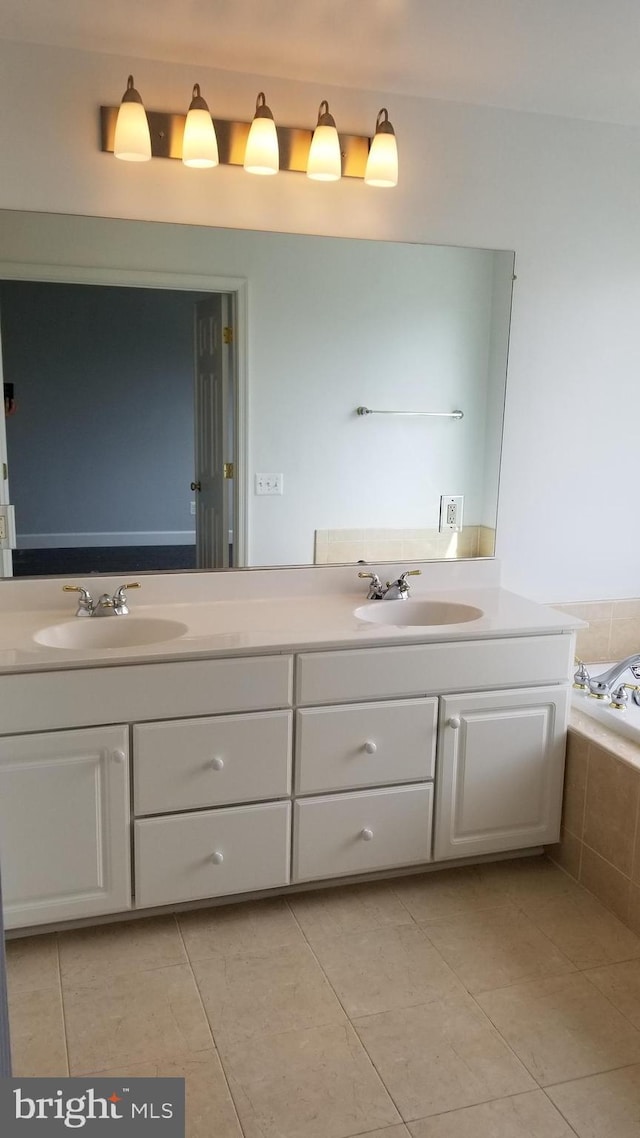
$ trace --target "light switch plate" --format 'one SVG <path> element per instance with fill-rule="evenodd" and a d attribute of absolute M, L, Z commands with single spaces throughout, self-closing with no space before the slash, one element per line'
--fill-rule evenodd
<path fill-rule="evenodd" d="M 283 495 L 283 473 L 257 473 L 255 476 L 255 495 Z"/>

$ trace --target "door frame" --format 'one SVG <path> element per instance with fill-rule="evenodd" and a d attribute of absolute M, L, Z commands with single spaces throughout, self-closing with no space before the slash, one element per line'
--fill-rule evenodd
<path fill-rule="evenodd" d="M 248 321 L 249 291 L 247 278 L 108 268 L 88 268 L 72 265 L 37 264 L 0 261 L 0 279 L 49 283 L 96 285 L 196 292 L 226 293 L 232 295 L 235 318 L 234 334 L 236 451 L 234 472 L 235 484 L 233 528 L 234 534 L 234 568 L 245 566 L 248 547 L 248 463 L 250 431 L 248 389 Z"/>

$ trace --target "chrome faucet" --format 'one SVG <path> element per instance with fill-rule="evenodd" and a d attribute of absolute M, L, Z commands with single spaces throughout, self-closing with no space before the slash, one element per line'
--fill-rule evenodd
<path fill-rule="evenodd" d="M 77 610 L 75 615 L 79 617 L 96 617 L 119 616 L 127 615 L 129 611 L 126 594 L 126 590 L 141 587 L 139 583 L 133 582 L 119 587 L 111 598 L 108 593 L 103 593 L 95 602 L 88 591 L 83 587 L 72 585 L 63 585 L 63 591 L 80 593 Z"/>
<path fill-rule="evenodd" d="M 387 582 L 385 589 L 377 574 L 373 573 L 358 572 L 358 578 L 370 580 L 367 596 L 367 600 L 388 600 L 407 599 L 410 594 L 409 585 L 405 578 L 414 575 L 421 575 L 421 569 L 414 569 L 401 574 L 395 582 Z"/>
<path fill-rule="evenodd" d="M 610 668 L 596 676 L 590 676 L 583 663 L 578 661 L 579 667 L 574 678 L 574 685 L 588 691 L 593 697 L 601 699 L 609 699 L 613 691 L 618 685 L 620 678 L 627 669 L 640 667 L 640 653 L 629 656 L 620 662 L 613 664 Z M 639 674 L 636 678 L 640 678 Z"/>

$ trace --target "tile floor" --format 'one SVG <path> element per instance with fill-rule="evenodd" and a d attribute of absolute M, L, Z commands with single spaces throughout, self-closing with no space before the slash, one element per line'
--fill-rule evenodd
<path fill-rule="evenodd" d="M 489 1138 L 640 1138 L 640 939 L 545 858 L 498 863 L 127 923 L 10 941 L 8 959 L 14 1070 L 19 1075 L 173 1075 L 187 1078 L 188 1138 Z"/>

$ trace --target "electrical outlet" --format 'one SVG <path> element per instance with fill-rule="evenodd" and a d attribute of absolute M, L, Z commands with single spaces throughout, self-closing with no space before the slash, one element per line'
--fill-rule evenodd
<path fill-rule="evenodd" d="M 456 532 L 460 532 L 463 527 L 463 511 L 464 495 L 442 495 L 440 501 L 440 509 L 439 532 L 445 532 L 449 531 Z"/>
<path fill-rule="evenodd" d="M 7 534 L 6 521 L 6 517 L 2 514 L 0 514 L 0 541 L 6 540 Z"/>
<path fill-rule="evenodd" d="M 255 495 L 283 495 L 283 473 L 261 473 L 255 475 Z"/>

